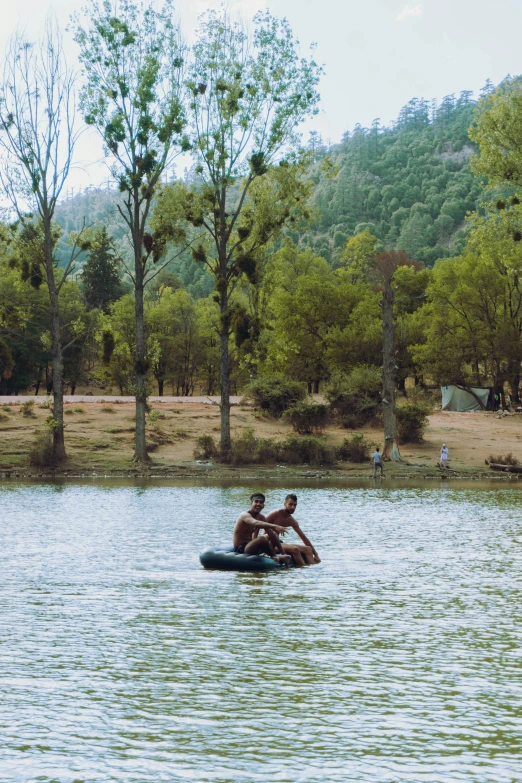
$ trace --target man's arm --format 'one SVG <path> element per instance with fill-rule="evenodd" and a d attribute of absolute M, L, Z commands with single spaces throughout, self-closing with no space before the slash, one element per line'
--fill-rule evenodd
<path fill-rule="evenodd" d="M 256 520 L 249 512 L 245 512 L 240 518 L 240 520 L 249 526 L 253 528 L 253 531 L 258 531 L 261 529 L 270 529 L 274 530 L 278 534 L 284 534 L 285 528 L 279 525 L 274 524 L 267 522 L 263 517 L 263 520 Z"/>

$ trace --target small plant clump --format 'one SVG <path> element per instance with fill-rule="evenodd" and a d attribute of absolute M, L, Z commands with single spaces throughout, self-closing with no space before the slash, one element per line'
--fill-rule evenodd
<path fill-rule="evenodd" d="M 85 410 L 81 407 L 76 407 L 73 409 L 74 413 L 78 413 L 80 414 L 85 412 Z"/>
<path fill-rule="evenodd" d="M 305 398 L 306 392 L 303 384 L 288 379 L 281 375 L 262 376 L 253 381 L 245 389 L 245 399 L 253 402 L 255 406 L 265 413 L 275 418 L 280 418 L 286 410 L 294 406 Z"/>
<path fill-rule="evenodd" d="M 34 410 L 33 412 L 34 404 L 34 400 L 28 400 L 21 404 L 20 411 L 23 417 L 35 417 Z"/>
<path fill-rule="evenodd" d="M 213 437 L 209 435 L 204 435 L 197 438 L 194 453 L 194 459 L 199 460 L 207 460 L 216 458 L 219 453 L 218 447 Z"/>
<path fill-rule="evenodd" d="M 487 461 L 491 464 L 497 464 L 509 466 L 517 466 L 520 464 L 518 459 L 510 453 L 503 455 L 490 455 Z"/>
<path fill-rule="evenodd" d="M 52 406 L 52 401 L 50 397 L 46 397 L 39 405 L 38 407 L 42 409 L 50 409 Z"/>
<path fill-rule="evenodd" d="M 54 464 L 53 454 L 52 433 L 50 429 L 47 426 L 45 429 L 41 430 L 37 433 L 34 441 L 29 453 L 29 462 L 32 467 L 52 467 Z"/>
<path fill-rule="evenodd" d="M 373 444 L 364 437 L 362 433 L 354 433 L 350 439 L 345 438 L 337 450 L 337 455 L 339 460 L 354 463 L 362 463 L 367 462 L 370 458 L 371 449 Z"/>
<path fill-rule="evenodd" d="M 114 408 L 110 407 L 111 406 L 101 407 L 101 412 L 113 414 L 111 413 L 115 413 Z"/>
<path fill-rule="evenodd" d="M 291 425 L 295 432 L 302 434 L 322 433 L 328 421 L 329 413 L 329 407 L 323 403 L 316 403 L 311 400 L 303 400 L 287 410 L 284 414 L 284 419 Z"/>

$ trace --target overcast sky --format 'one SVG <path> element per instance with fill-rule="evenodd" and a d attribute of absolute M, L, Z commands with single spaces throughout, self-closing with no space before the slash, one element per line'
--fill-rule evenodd
<path fill-rule="evenodd" d="M 305 53 L 312 42 L 317 42 L 315 57 L 326 68 L 321 87 L 321 111 L 311 126 L 333 142 L 338 141 L 344 131 L 358 123 L 369 125 L 377 116 L 385 125 L 396 117 L 400 108 L 413 97 L 438 98 L 467 89 L 477 93 L 489 77 L 496 84 L 508 74 L 522 74 L 521 36 L 522 32 L 522 0 L 363 0 L 231 0 L 225 5 L 248 20 L 258 8 L 269 7 L 274 14 L 287 17 Z M 22 24 L 31 36 L 37 35 L 48 12 L 53 9 L 64 28 L 71 13 L 86 5 L 85 0 L 2 0 L 1 48 L 15 28 Z M 199 12 L 222 5 L 218 0 L 178 0 L 176 7 L 186 38 L 190 39 Z M 76 53 L 76 44 L 67 42 L 67 54 L 72 61 Z M 88 154 L 84 140 L 82 152 Z"/>

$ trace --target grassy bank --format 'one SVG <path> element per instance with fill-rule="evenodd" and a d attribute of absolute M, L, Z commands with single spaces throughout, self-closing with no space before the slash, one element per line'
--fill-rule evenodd
<path fill-rule="evenodd" d="M 211 473 L 215 475 L 235 475 L 239 472 L 251 475 L 324 474 L 342 472 L 355 477 L 371 475 L 371 465 L 340 462 L 332 465 L 318 466 L 268 464 L 264 466 L 226 466 L 210 461 L 193 459 L 198 437 L 209 435 L 219 438 L 219 408 L 215 405 L 200 403 L 154 403 L 147 428 L 147 439 L 151 446 L 151 463 L 145 471 L 137 470 L 132 462 L 134 438 L 134 407 L 132 403 L 116 403 L 98 402 L 94 400 L 89 402 L 67 403 L 65 407 L 67 462 L 54 472 L 29 465 L 29 454 L 38 433 L 44 429 L 49 410 L 37 404 L 24 416 L 21 404 L 10 404 L 0 407 L 0 473 L 27 476 L 56 474 L 61 475 L 198 475 Z M 424 443 L 401 447 L 402 463 L 387 465 L 387 475 L 392 476 L 417 476 L 436 477 L 441 474 L 436 466 L 442 442 L 448 443 L 450 451 L 450 469 L 447 475 L 490 475 L 485 461 L 491 453 L 512 453 L 522 459 L 522 416 L 512 416 L 501 419 L 490 413 L 453 413 L 438 411 L 431 415 Z M 235 405 L 232 409 L 232 430 L 235 438 L 253 429 L 257 437 L 282 441 L 291 434 L 291 429 L 280 420 L 259 417 L 251 407 Z M 330 425 L 325 432 L 325 441 L 329 446 L 338 447 L 352 432 Z M 382 445 L 382 432 L 377 429 L 362 429 L 364 436 L 374 444 Z"/>

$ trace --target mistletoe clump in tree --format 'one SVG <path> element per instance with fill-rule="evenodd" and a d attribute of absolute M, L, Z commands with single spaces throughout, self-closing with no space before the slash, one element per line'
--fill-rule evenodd
<path fill-rule="evenodd" d="M 144 326 L 144 286 L 160 269 L 152 267 L 163 255 L 165 244 L 160 238 L 151 234 L 147 223 L 152 200 L 160 183 L 160 177 L 177 153 L 190 147 L 184 134 L 185 116 L 182 99 L 184 58 L 185 54 L 178 27 L 174 22 L 172 1 L 167 0 L 161 10 L 136 4 L 130 0 L 118 0 L 114 3 L 106 0 L 101 6 L 95 3 L 84 11 L 88 23 L 83 27 L 79 17 L 75 17 L 75 39 L 80 47 L 80 60 L 84 68 L 85 80 L 81 95 L 81 104 L 86 123 L 96 128 L 103 140 L 106 152 L 113 160 L 111 171 L 123 196 L 122 205 L 118 205 L 119 212 L 128 229 L 133 256 L 133 268 L 128 270 L 135 289 L 135 374 L 136 422 L 135 461 L 142 462 L 148 460 L 145 432 L 145 419 L 147 395 L 146 377 L 148 366 Z"/>
<path fill-rule="evenodd" d="M 186 84 L 191 143 L 196 162 L 196 184 L 190 191 L 179 185 L 164 190 L 159 198 L 155 218 L 158 228 L 178 224 L 180 206 L 184 217 L 193 228 L 193 259 L 206 265 L 214 278 L 216 299 L 219 305 L 221 421 L 221 449 L 224 456 L 230 450 L 230 336 L 238 319 L 238 305 L 232 297 L 241 277 L 257 285 L 266 249 L 286 223 L 297 220 L 308 197 L 309 185 L 304 182 L 304 159 L 296 129 L 304 119 L 316 113 L 319 97 L 316 90 L 322 69 L 310 58 L 299 58 L 297 44 L 287 20 L 274 18 L 269 12 L 260 12 L 254 17 L 253 36 L 249 36 L 241 24 L 230 19 L 225 11 L 210 11 L 201 17 Z"/>

